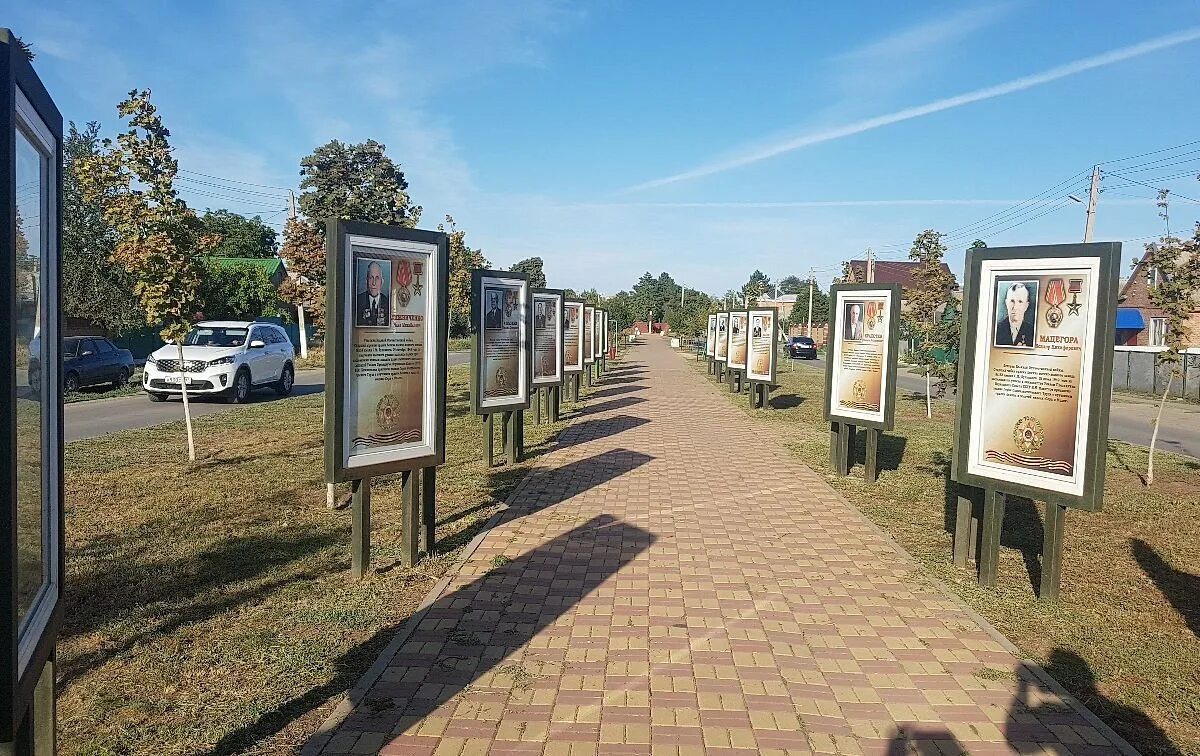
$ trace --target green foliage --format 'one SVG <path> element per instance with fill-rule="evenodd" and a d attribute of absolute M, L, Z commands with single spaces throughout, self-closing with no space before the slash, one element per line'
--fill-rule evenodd
<path fill-rule="evenodd" d="M 797 301 L 786 322 L 787 326 L 807 327 L 809 314 L 809 286 L 807 280 L 801 291 L 797 292 Z M 812 323 L 814 327 L 827 324 L 829 319 L 829 295 L 814 283 L 812 287 Z"/>
<path fill-rule="evenodd" d="M 289 219 L 284 230 L 284 242 L 279 256 L 286 261 L 289 275 L 280 288 L 282 300 L 303 308 L 311 317 L 314 329 L 318 334 L 324 331 L 325 319 L 326 250 L 322 232 L 315 224 L 303 219 Z"/>
<path fill-rule="evenodd" d="M 603 298 L 595 288 L 591 288 L 583 291 L 579 296 L 585 303 L 595 305 L 601 305 L 603 302 Z"/>
<path fill-rule="evenodd" d="M 948 385 L 957 378 L 957 361 L 940 361 L 938 357 L 956 353 L 959 340 L 959 318 L 944 318 L 945 310 L 953 302 L 954 278 L 941 264 L 948 249 L 942 239 L 942 233 L 929 229 L 917 234 L 908 257 L 919 264 L 912 274 L 915 286 L 907 292 L 908 308 L 902 317 L 906 332 L 914 341 L 912 356 L 915 363 L 923 367 L 937 380 L 939 393 L 944 393 Z"/>
<path fill-rule="evenodd" d="M 214 251 L 215 256 L 229 258 L 275 258 L 277 249 L 277 235 L 275 229 L 265 223 L 259 215 L 249 218 L 225 209 L 207 211 L 200 217 L 207 232 L 222 239 Z"/>
<path fill-rule="evenodd" d="M 1143 261 L 1143 272 L 1150 284 L 1152 271 L 1157 271 L 1157 278 L 1148 288 L 1149 299 L 1154 306 L 1162 310 L 1162 317 L 1166 318 L 1165 351 L 1158 353 L 1155 359 L 1161 364 L 1173 365 L 1173 370 L 1178 371 L 1181 360 L 1181 351 L 1191 343 L 1189 321 L 1200 305 L 1196 298 L 1200 295 L 1200 224 L 1192 237 L 1186 240 L 1170 236 L 1164 237 L 1160 241 L 1146 245 L 1146 254 Z"/>
<path fill-rule="evenodd" d="M 36 58 L 36 54 L 30 45 L 21 38 L 13 34 L 13 39 L 17 47 L 25 56 L 27 60 L 31 62 Z"/>
<path fill-rule="evenodd" d="M 746 284 L 744 284 L 741 290 L 742 298 L 750 306 L 756 305 L 758 298 L 763 296 L 772 290 L 772 284 L 770 278 L 760 271 L 756 269 L 751 275 Z"/>
<path fill-rule="evenodd" d="M 619 332 L 629 328 L 637 319 L 634 312 L 632 297 L 628 291 L 621 291 L 611 297 L 604 299 L 603 306 L 608 309 L 611 327 Z"/>
<path fill-rule="evenodd" d="M 302 159 L 300 172 L 302 193 L 299 200 L 303 214 L 317 223 L 333 218 L 389 224 L 413 228 L 419 220 L 422 208 L 411 203 L 407 192 L 408 184 L 402 171 L 385 153 L 385 145 L 369 139 L 361 144 L 345 144 L 335 139 L 315 149 L 312 154 Z"/>
<path fill-rule="evenodd" d="M 803 279 L 794 275 L 790 275 L 785 277 L 778 282 L 778 287 L 780 294 L 794 294 L 798 295 L 804 293 L 806 294 L 808 289 L 808 279 Z"/>
<path fill-rule="evenodd" d="M 283 302 L 266 269 L 250 262 L 234 263 L 224 263 L 211 259 L 205 261 L 205 274 L 201 292 L 204 319 L 252 320 L 259 317 L 284 317 L 288 314 Z"/>
<path fill-rule="evenodd" d="M 202 258 L 213 249 L 217 240 L 206 234 L 203 224 L 177 195 L 174 184 L 178 166 L 168 141 L 170 134 L 150 101 L 150 90 L 134 90 L 118 107 L 119 116 L 129 120 L 129 128 L 118 136 L 116 145 L 106 138 L 98 152 L 81 156 L 76 173 L 84 199 L 99 203 L 104 220 L 113 229 L 116 242 L 111 258 L 129 273 L 148 323 L 161 326 L 163 340 L 181 341 L 192 325 L 199 306 L 199 293 L 203 272 Z"/>
<path fill-rule="evenodd" d="M 540 289 L 545 288 L 547 284 L 547 280 L 543 270 L 543 258 L 534 256 L 520 261 L 511 266 L 509 271 L 525 273 L 528 277 L 529 287 Z"/>
<path fill-rule="evenodd" d="M 111 260 L 116 244 L 116 231 L 104 218 L 104 199 L 95 197 L 85 198 L 78 175 L 85 158 L 97 159 L 100 155 L 99 124 L 90 121 L 82 131 L 71 121 L 64 141 L 62 255 L 61 297 L 64 312 L 67 316 L 82 318 L 101 327 L 110 335 L 118 335 L 132 331 L 145 324 L 146 317 L 134 292 L 134 284 L 130 274 Z"/>
<path fill-rule="evenodd" d="M 465 241 L 465 231 L 457 229 L 453 216 L 447 215 L 444 224 L 439 224 L 438 231 L 444 231 L 449 228 L 449 333 L 452 338 L 463 338 L 469 336 L 471 329 L 471 290 L 472 270 L 488 268 L 490 264 L 480 250 L 470 248 Z"/>

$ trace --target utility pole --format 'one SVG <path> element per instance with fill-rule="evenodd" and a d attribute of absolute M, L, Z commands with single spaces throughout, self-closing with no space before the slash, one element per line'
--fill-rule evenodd
<path fill-rule="evenodd" d="M 874 283 L 875 278 L 874 273 L 875 262 L 872 247 L 867 249 L 866 283 Z"/>
<path fill-rule="evenodd" d="M 299 303 L 297 307 L 298 324 L 300 344 L 300 352 L 302 359 L 307 359 L 308 355 L 308 348 L 306 330 L 306 322 L 305 309 L 303 303 Z M 298 217 L 295 193 L 289 189 L 289 218 L 294 221 Z"/>
<path fill-rule="evenodd" d="M 812 316 L 815 276 L 813 269 L 810 266 L 810 275 L 809 298 L 808 309 L 807 328 L 806 335 L 811 339 L 812 333 Z"/>
<path fill-rule="evenodd" d="M 1095 216 L 1097 206 L 1100 187 L 1101 172 L 1098 165 L 1093 168 L 1087 212 L 1084 239 L 1084 243 L 1092 242 Z"/>

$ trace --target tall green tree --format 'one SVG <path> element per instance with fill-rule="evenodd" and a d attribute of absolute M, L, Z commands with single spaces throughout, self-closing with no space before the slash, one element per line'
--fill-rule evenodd
<path fill-rule="evenodd" d="M 135 294 L 132 276 L 112 259 L 118 234 L 105 218 L 104 207 L 109 189 L 104 189 L 105 196 L 85 197 L 80 180 L 80 171 L 86 160 L 95 161 L 102 154 L 99 123 L 90 122 L 81 130 L 71 121 L 64 142 L 62 253 L 62 275 L 61 292 L 64 314 L 83 319 L 102 327 L 109 335 L 120 335 L 145 325 L 146 317 Z"/>
<path fill-rule="evenodd" d="M 229 263 L 210 258 L 204 261 L 205 273 L 200 292 L 204 317 L 208 319 L 231 320 L 251 320 L 261 317 L 286 317 L 287 313 L 279 292 L 264 267 L 249 262 Z"/>
<path fill-rule="evenodd" d="M 207 211 L 200 217 L 208 234 L 219 237 L 220 241 L 213 252 L 215 256 L 229 258 L 254 258 L 267 259 L 275 257 L 278 249 L 277 236 L 275 229 L 265 223 L 259 215 L 249 218 L 225 209 Z"/>
<path fill-rule="evenodd" d="M 785 277 L 778 282 L 778 287 L 780 294 L 792 294 L 797 295 L 808 292 L 808 279 L 799 277 L 795 275 L 790 275 Z"/>
<path fill-rule="evenodd" d="M 300 210 L 318 224 L 329 218 L 366 221 L 415 228 L 423 208 L 412 203 L 408 193 L 408 184 L 402 169 L 386 155 L 386 146 L 369 138 L 361 144 L 345 144 L 335 139 L 315 149 L 313 153 L 301 160 L 301 181 Z"/>
<path fill-rule="evenodd" d="M 1153 424 L 1146 481 L 1147 486 L 1152 485 L 1154 478 L 1154 452 L 1164 406 L 1174 380 L 1183 375 L 1181 351 L 1191 343 L 1190 322 L 1193 315 L 1200 307 L 1200 224 L 1198 224 L 1191 239 L 1184 240 L 1176 237 L 1168 236 L 1146 246 L 1146 254 L 1142 262 L 1148 285 L 1148 292 L 1151 303 L 1162 311 L 1162 316 L 1166 319 L 1165 350 L 1156 354 L 1156 364 L 1166 367 L 1168 377 Z"/>
<path fill-rule="evenodd" d="M 772 283 L 769 277 L 760 270 L 756 269 L 751 275 L 748 281 L 741 289 L 742 299 L 752 306 L 757 304 L 757 300 L 761 297 L 772 291 Z"/>
<path fill-rule="evenodd" d="M 829 321 L 829 294 L 814 283 L 812 287 L 812 323 L 814 327 L 827 325 Z M 788 319 L 788 325 L 807 329 L 809 313 L 809 291 L 808 282 L 806 281 L 803 290 L 797 294 L 797 299 Z M 809 335 L 806 329 L 805 335 Z"/>
<path fill-rule="evenodd" d="M 81 191 L 86 199 L 101 203 L 105 221 L 114 228 L 116 239 L 112 259 L 129 273 L 148 323 L 161 326 L 162 339 L 176 343 L 179 361 L 183 363 L 183 342 L 200 308 L 200 289 L 204 272 L 203 259 L 216 244 L 194 212 L 179 198 L 173 184 L 179 167 L 169 143 L 170 134 L 152 104 L 150 90 L 133 90 L 118 106 L 119 117 L 128 119 L 129 127 L 117 137 L 116 145 L 106 138 L 99 153 L 82 157 L 78 172 Z M 186 384 L 181 382 L 190 461 L 195 461 L 195 449 Z"/>
<path fill-rule="evenodd" d="M 470 335 L 472 270 L 488 268 L 490 264 L 481 251 L 468 246 L 465 240 L 466 231 L 458 229 L 452 216 L 446 215 L 444 224 L 439 224 L 438 230 L 447 232 L 449 237 L 449 330 L 452 337 L 461 338 Z"/>
<path fill-rule="evenodd" d="M 932 380 L 937 379 L 939 394 L 956 378 L 957 362 L 948 358 L 958 347 L 958 317 L 949 322 L 944 316 L 947 307 L 953 301 L 954 277 L 942 263 L 948 249 L 941 233 L 928 229 L 917 235 L 908 258 L 918 263 L 912 274 L 914 285 L 907 293 L 908 307 L 902 318 L 908 334 L 915 340 L 912 353 L 916 363 L 924 368 L 927 386 L 927 417 L 932 417 Z"/>
<path fill-rule="evenodd" d="M 547 280 L 543 268 L 544 263 L 541 257 L 536 256 L 524 259 L 512 265 L 509 270 L 515 272 L 525 273 L 528 277 L 529 284 L 531 288 L 545 288 L 547 284 Z"/>

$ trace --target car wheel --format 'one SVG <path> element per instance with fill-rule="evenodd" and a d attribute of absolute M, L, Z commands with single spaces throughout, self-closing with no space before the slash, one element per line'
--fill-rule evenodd
<path fill-rule="evenodd" d="M 236 374 L 228 399 L 229 403 L 244 404 L 249 400 L 251 389 L 251 379 L 249 371 L 243 369 Z"/>
<path fill-rule="evenodd" d="M 73 372 L 68 372 L 64 378 L 63 385 L 65 393 L 75 393 L 80 389 L 79 376 Z"/>
<path fill-rule="evenodd" d="M 276 393 L 282 397 L 288 396 L 292 391 L 294 384 L 294 370 L 291 364 L 285 365 L 280 378 L 274 388 Z"/>
<path fill-rule="evenodd" d="M 130 372 L 125 368 L 121 368 L 117 380 L 114 381 L 113 386 L 114 390 L 123 388 L 128 384 L 130 377 Z"/>
<path fill-rule="evenodd" d="M 151 392 L 147 392 L 147 395 L 150 401 L 153 402 L 158 403 L 166 401 L 167 395 L 159 393 Z"/>

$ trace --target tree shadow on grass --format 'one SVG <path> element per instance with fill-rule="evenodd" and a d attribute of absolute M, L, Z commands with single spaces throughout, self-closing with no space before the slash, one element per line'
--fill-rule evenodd
<path fill-rule="evenodd" d="M 1107 453 L 1113 457 L 1121 468 L 1138 478 L 1145 486 L 1145 474 L 1144 470 L 1135 470 L 1130 464 L 1126 456 L 1123 446 L 1110 440 L 1107 445 Z"/>
<path fill-rule="evenodd" d="M 404 721 L 418 721 L 437 712 L 453 713 L 456 708 L 507 699 L 511 691 L 542 687 L 540 675 L 561 671 L 566 650 L 523 648 L 654 543 L 653 533 L 603 514 L 509 561 L 496 560 L 497 567 L 440 598 L 411 618 L 408 624 L 383 629 L 336 660 L 333 679 L 261 716 L 257 721 L 225 736 L 211 752 L 215 756 L 234 754 L 275 735 L 296 718 L 302 717 L 358 681 L 359 685 L 346 694 L 352 709 L 334 736 L 353 742 L 361 732 L 390 734 Z M 402 635 L 367 678 L 358 678 L 400 629 Z M 422 743 L 427 739 L 401 734 L 390 741 L 393 748 Z M 313 741 L 327 742 L 332 734 L 318 734 Z"/>
<path fill-rule="evenodd" d="M 790 394 L 779 395 L 777 394 L 769 397 L 769 404 L 772 409 L 790 409 L 798 407 L 806 401 L 806 397 Z"/>
<path fill-rule="evenodd" d="M 1151 545 L 1140 539 L 1131 539 L 1130 546 L 1134 557 L 1146 575 L 1152 579 L 1161 592 L 1186 622 L 1193 634 L 1200 638 L 1200 576 L 1176 569 L 1160 556 Z"/>
<path fill-rule="evenodd" d="M 892 471 L 899 470 L 907 445 L 907 438 L 882 431 L 879 438 L 877 453 L 878 471 Z M 865 453 L 865 438 L 864 440 L 864 455 Z"/>

